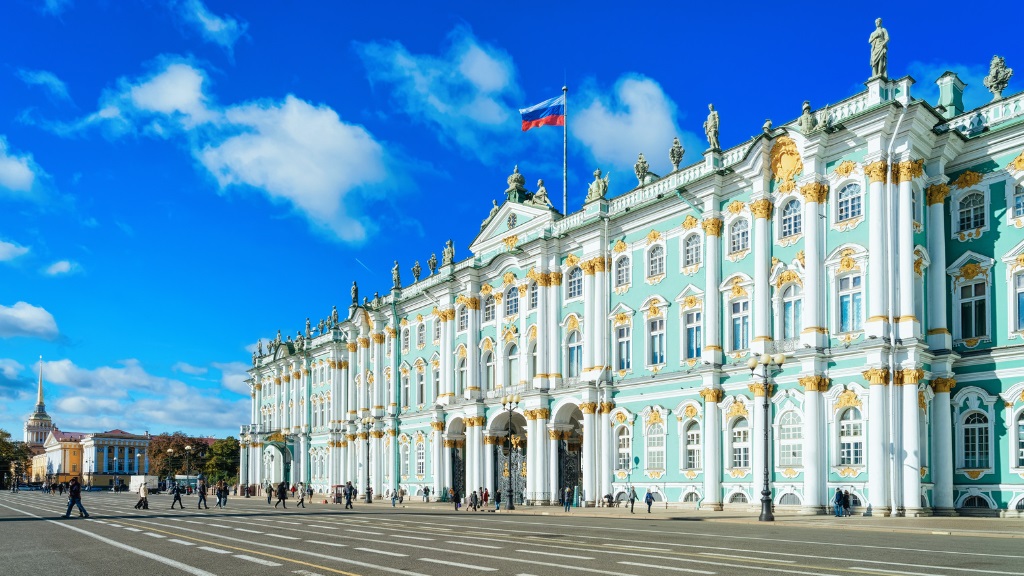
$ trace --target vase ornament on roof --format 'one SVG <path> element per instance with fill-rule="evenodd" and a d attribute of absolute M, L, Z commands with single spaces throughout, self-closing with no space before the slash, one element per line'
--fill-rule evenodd
<path fill-rule="evenodd" d="M 519 172 L 517 164 L 512 174 L 507 179 L 508 187 L 505 192 L 507 199 L 513 202 L 522 203 L 529 198 L 529 193 L 525 187 L 525 177 Z"/>
<path fill-rule="evenodd" d="M 991 60 L 989 74 L 983 80 L 984 85 L 993 95 L 992 101 L 994 102 L 1002 99 L 1002 93 L 1006 88 L 1010 79 L 1013 74 L 1013 70 L 1005 66 L 1005 61 L 1003 57 L 996 55 Z"/>
<path fill-rule="evenodd" d="M 673 166 L 673 172 L 678 170 L 684 155 L 685 151 L 678 138 L 679 137 L 675 137 L 669 153 L 670 160 Z"/>
<path fill-rule="evenodd" d="M 635 174 L 638 179 L 638 184 L 643 186 L 645 178 L 649 172 L 649 165 L 645 158 L 643 153 L 639 153 L 637 161 L 634 166 L 634 170 Z"/>

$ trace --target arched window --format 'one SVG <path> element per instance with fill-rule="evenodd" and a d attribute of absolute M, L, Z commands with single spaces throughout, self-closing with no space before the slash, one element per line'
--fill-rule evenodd
<path fill-rule="evenodd" d="M 863 423 L 861 413 L 859 409 L 851 407 L 845 410 L 842 414 L 839 421 L 839 445 L 840 465 L 862 465 L 864 461 L 864 444 Z"/>
<path fill-rule="evenodd" d="M 737 492 L 730 497 L 729 503 L 748 503 L 747 495 L 741 492 Z"/>
<path fill-rule="evenodd" d="M 989 464 L 989 429 L 987 416 L 980 412 L 972 412 L 965 417 L 963 428 L 964 468 L 987 468 Z"/>
<path fill-rule="evenodd" d="M 697 265 L 701 263 L 701 240 L 699 234 L 691 234 L 685 239 L 684 246 L 684 266 L 688 267 Z"/>
<path fill-rule="evenodd" d="M 629 427 L 623 426 L 618 429 L 617 436 L 617 470 L 630 470 L 632 465 L 631 438 Z"/>
<path fill-rule="evenodd" d="M 749 468 L 750 464 L 750 431 L 748 421 L 744 418 L 739 418 L 733 423 L 732 430 L 732 456 L 731 460 L 732 468 Z"/>
<path fill-rule="evenodd" d="M 800 416 L 796 411 L 791 410 L 786 412 L 781 416 L 779 426 L 779 467 L 802 467 L 802 448 L 803 444 L 802 433 L 802 424 Z"/>
<path fill-rule="evenodd" d="M 958 300 L 960 309 L 960 316 L 959 335 L 961 339 L 983 337 L 988 335 L 986 304 L 987 300 L 987 282 L 984 280 L 959 286 Z"/>
<path fill-rule="evenodd" d="M 862 197 L 860 184 L 850 183 L 845 186 L 839 191 L 838 198 L 838 207 L 837 222 L 843 222 L 861 216 L 862 212 Z"/>
<path fill-rule="evenodd" d="M 486 322 L 493 321 L 495 318 L 495 300 L 493 296 L 489 295 L 484 299 L 483 314 L 483 321 Z"/>
<path fill-rule="evenodd" d="M 506 292 L 505 299 L 505 316 L 513 316 L 518 314 L 519 310 L 519 294 L 518 289 L 514 285 Z"/>
<path fill-rule="evenodd" d="M 535 281 L 529 285 L 529 297 L 528 304 L 530 310 L 536 309 L 538 305 L 539 291 L 537 283 Z"/>
<path fill-rule="evenodd" d="M 665 428 L 660 424 L 655 423 L 649 426 L 646 431 L 647 451 L 646 468 L 649 470 L 665 470 Z"/>
<path fill-rule="evenodd" d="M 485 391 L 493 389 L 494 381 L 494 354 L 488 351 L 484 353 L 481 363 L 481 365 L 483 372 L 481 379 L 481 388 Z"/>
<path fill-rule="evenodd" d="M 802 322 L 802 295 L 798 286 L 792 283 L 784 290 L 782 298 L 782 330 L 784 339 L 795 339 L 800 337 Z"/>
<path fill-rule="evenodd" d="M 958 212 L 958 224 L 957 231 L 965 231 L 974 230 L 985 226 L 985 205 L 983 193 L 977 192 L 973 192 L 966 195 L 959 201 Z"/>
<path fill-rule="evenodd" d="M 430 398 L 436 397 L 438 391 L 440 386 L 440 372 L 439 368 L 434 367 L 432 370 L 431 388 L 430 393 Z"/>
<path fill-rule="evenodd" d="M 839 332 L 859 331 L 862 327 L 863 312 L 862 275 L 847 275 L 838 279 L 839 291 Z"/>
<path fill-rule="evenodd" d="M 802 233 L 802 215 L 800 203 L 796 199 L 792 199 L 785 204 L 782 211 L 781 234 L 783 238 L 794 236 Z"/>
<path fill-rule="evenodd" d="M 567 293 L 567 298 L 570 299 L 584 296 L 583 295 L 583 275 L 582 271 L 579 267 L 575 267 L 568 272 Z"/>
<path fill-rule="evenodd" d="M 648 253 L 647 278 L 653 278 L 665 274 L 665 254 L 664 247 L 660 245 L 655 245 Z"/>
<path fill-rule="evenodd" d="M 622 256 L 616 260 L 615 267 L 615 287 L 621 287 L 626 286 L 630 284 L 630 260 L 628 256 Z"/>
<path fill-rule="evenodd" d="M 578 378 L 582 370 L 582 340 L 579 331 L 573 331 L 569 336 L 567 342 L 567 369 L 569 378 Z"/>
<path fill-rule="evenodd" d="M 686 469 L 694 470 L 702 468 L 701 447 L 701 431 L 698 422 L 692 422 L 685 428 L 685 454 L 683 460 Z"/>
<path fill-rule="evenodd" d="M 515 344 L 511 344 L 507 350 L 505 365 L 506 381 L 506 386 L 516 386 L 519 382 L 519 349 Z"/>
<path fill-rule="evenodd" d="M 457 369 L 456 388 L 459 395 L 465 389 L 467 373 L 467 362 L 465 358 L 459 360 Z"/>
<path fill-rule="evenodd" d="M 682 502 L 693 503 L 699 502 L 700 498 L 699 494 L 693 491 L 686 493 Z"/>
<path fill-rule="evenodd" d="M 749 249 L 749 222 L 745 219 L 739 219 L 732 224 L 730 228 L 730 254 L 735 254 Z"/>
<path fill-rule="evenodd" d="M 410 332 L 408 328 L 402 328 L 402 350 L 407 352 L 410 348 Z"/>
<path fill-rule="evenodd" d="M 416 443 L 416 474 L 420 476 L 424 475 L 425 471 L 425 447 L 423 441 Z"/>
<path fill-rule="evenodd" d="M 400 475 L 403 477 L 407 477 L 409 474 L 409 461 L 410 453 L 409 446 L 406 444 L 401 446 L 400 453 Z"/>
<path fill-rule="evenodd" d="M 420 323 L 417 327 L 417 345 L 421 347 L 425 346 L 426 342 L 426 327 L 424 323 Z"/>
<path fill-rule="evenodd" d="M 980 496 L 975 495 L 969 497 L 965 499 L 961 507 L 964 508 L 983 508 L 987 509 L 991 507 L 985 499 Z"/>
<path fill-rule="evenodd" d="M 468 327 L 468 312 L 467 308 L 463 306 L 458 309 L 458 320 L 457 327 L 458 331 L 465 331 Z"/>
<path fill-rule="evenodd" d="M 793 493 L 787 493 L 782 496 L 779 501 L 779 505 L 790 505 L 794 506 L 802 504 L 799 497 Z"/>

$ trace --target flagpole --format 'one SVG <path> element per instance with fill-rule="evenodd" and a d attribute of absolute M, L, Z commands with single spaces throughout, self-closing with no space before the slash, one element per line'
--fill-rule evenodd
<path fill-rule="evenodd" d="M 563 86 L 563 109 L 564 113 L 563 130 L 563 216 L 567 214 L 567 122 L 568 118 L 567 109 L 567 86 Z"/>

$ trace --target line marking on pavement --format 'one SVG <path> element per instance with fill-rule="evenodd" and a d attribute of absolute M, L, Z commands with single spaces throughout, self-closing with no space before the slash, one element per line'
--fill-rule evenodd
<path fill-rule="evenodd" d="M 199 549 L 220 554 L 231 554 L 231 551 L 227 550 L 220 549 L 208 546 L 200 546 Z"/>
<path fill-rule="evenodd" d="M 122 527 L 126 530 L 134 532 L 142 532 L 142 530 L 137 528 L 129 527 Z"/>
<path fill-rule="evenodd" d="M 681 572 L 703 574 L 708 575 L 717 574 L 717 572 L 667 566 L 624 561 L 620 561 L 619 564 L 641 567 L 660 569 Z"/>
<path fill-rule="evenodd" d="M 486 567 L 455 562 L 426 558 L 419 558 L 420 561 L 433 563 L 480 571 L 496 571 L 496 568 Z"/>
<path fill-rule="evenodd" d="M 240 531 L 250 533 L 258 534 L 262 534 L 264 532 L 247 529 L 241 528 L 235 528 L 236 531 Z"/>
<path fill-rule="evenodd" d="M 111 522 L 110 524 L 109 522 L 109 526 L 114 527 L 121 528 L 125 527 L 123 525 Z"/>
<path fill-rule="evenodd" d="M 413 536 L 406 535 L 392 534 L 391 537 L 394 538 L 400 538 L 417 540 L 426 541 L 434 541 L 434 539 L 432 538 Z"/>
<path fill-rule="evenodd" d="M 277 534 L 273 536 L 276 538 L 291 540 L 298 540 L 301 538 L 297 537 L 285 535 Z"/>
<path fill-rule="evenodd" d="M 347 547 L 347 545 L 345 544 L 330 542 L 323 541 L 307 540 L 306 542 L 314 544 L 318 544 L 337 547 Z"/>
<path fill-rule="evenodd" d="M 260 558 L 255 557 L 241 554 L 235 554 L 234 557 L 245 560 L 266 566 L 276 567 L 283 566 L 280 563 L 274 562 Z"/>
<path fill-rule="evenodd" d="M 569 555 L 561 553 L 557 553 L 547 552 L 532 550 L 517 550 L 517 552 L 529 554 L 533 554 L 549 556 L 555 556 L 563 558 L 572 559 L 588 560 L 592 560 L 595 558 L 586 556 Z"/>
<path fill-rule="evenodd" d="M 375 535 L 382 536 L 383 534 L 384 533 L 366 531 L 362 530 L 349 529 L 348 532 L 352 532 L 362 534 Z"/>
<path fill-rule="evenodd" d="M 769 560 L 774 563 L 796 563 L 796 560 L 770 559 L 742 556 L 719 553 L 706 553 L 699 553 L 704 556 L 718 557 L 736 560 L 743 560 L 762 561 Z"/>
<path fill-rule="evenodd" d="M 222 525 L 214 524 L 203 524 L 206 526 L 220 528 L 226 529 L 230 529 L 232 527 Z"/>
<path fill-rule="evenodd" d="M 166 538 L 166 536 L 159 534 L 158 534 L 151 532 L 144 532 L 145 535 L 152 537 L 161 539 Z"/>
<path fill-rule="evenodd" d="M 311 572 L 306 570 L 296 570 L 291 573 L 296 574 L 302 576 L 324 576 L 320 574 L 315 572 Z"/>
<path fill-rule="evenodd" d="M 407 554 L 397 553 L 388 551 L 365 548 L 359 547 L 354 549 L 357 550 L 374 553 L 397 557 L 407 557 Z"/>
<path fill-rule="evenodd" d="M 501 546 L 488 545 L 480 544 L 472 544 L 473 548 L 501 549 Z M 453 544 L 462 545 L 466 544 L 465 542 L 457 541 L 446 541 L 446 543 Z"/>
<path fill-rule="evenodd" d="M 296 522 L 292 522 L 288 521 L 278 520 L 279 523 L 295 525 L 299 525 L 302 523 Z"/>
<path fill-rule="evenodd" d="M 646 551 L 669 552 L 669 549 L 661 548 L 655 548 L 643 546 L 618 545 L 619 548 L 630 549 L 642 550 Z"/>
<path fill-rule="evenodd" d="M 870 571 L 912 576 L 940 576 L 940 575 L 932 573 L 911 572 L 885 569 L 851 566 L 850 570 L 868 570 Z"/>
<path fill-rule="evenodd" d="M 187 541 L 174 538 L 172 538 L 167 541 L 187 546 L 195 546 L 195 544 Z"/>
<path fill-rule="evenodd" d="M 331 529 L 335 529 L 338 527 L 313 524 L 309 524 L 306 526 L 312 528 Z"/>

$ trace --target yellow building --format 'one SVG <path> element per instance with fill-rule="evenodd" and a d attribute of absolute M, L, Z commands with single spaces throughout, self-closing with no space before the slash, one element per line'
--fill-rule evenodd
<path fill-rule="evenodd" d="M 55 428 L 48 434 L 44 446 L 45 451 L 40 461 L 41 471 L 36 463 L 36 458 L 33 458 L 33 479 L 37 478 L 41 472 L 43 481 L 48 478 L 53 482 L 67 482 L 73 477 L 81 477 L 83 469 L 82 465 L 83 451 L 81 441 L 88 435 L 80 432 L 65 432 Z"/>

